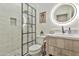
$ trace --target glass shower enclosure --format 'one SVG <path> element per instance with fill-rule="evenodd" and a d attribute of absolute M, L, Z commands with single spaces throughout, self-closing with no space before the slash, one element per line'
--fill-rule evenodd
<path fill-rule="evenodd" d="M 22 3 L 21 5 L 22 9 L 21 7 L 22 11 L 22 18 L 21 16 L 22 20 L 22 24 L 21 31 L 22 29 L 21 34 L 22 34 L 21 39 L 21 55 L 23 56 L 27 54 L 28 52 L 29 54 L 29 47 L 34 44 L 36 44 L 36 9 L 29 4 L 25 3 Z"/>

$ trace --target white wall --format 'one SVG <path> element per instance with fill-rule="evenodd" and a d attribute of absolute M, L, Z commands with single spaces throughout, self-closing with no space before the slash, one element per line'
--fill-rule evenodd
<path fill-rule="evenodd" d="M 13 53 L 15 50 L 20 49 L 21 45 L 21 4 L 13 4 L 15 3 L 11 4 L 5 3 L 0 3 L 0 55 L 8 55 L 9 53 Z M 13 17 L 17 19 L 17 23 L 15 27 L 15 25 L 11 25 L 10 22 L 10 17 Z M 20 54 L 20 51 L 19 52 Z"/>
<path fill-rule="evenodd" d="M 54 6 L 58 3 L 41 3 L 37 5 L 39 6 L 37 14 L 38 15 L 37 20 L 37 34 L 39 35 L 41 30 L 43 30 L 45 34 L 47 34 L 51 31 L 55 29 L 60 30 L 61 32 L 61 27 L 53 24 L 50 18 L 50 14 L 53 7 L 56 7 Z M 47 16 L 46 23 L 41 23 L 43 24 L 39 23 L 39 13 L 45 11 L 47 12 Z M 72 28 L 79 29 L 79 11 L 77 11 L 77 15 L 78 13 L 76 21 L 72 24 L 64 27 L 68 29 L 68 27 L 71 27 L 72 30 Z M 76 4 L 79 8 L 79 4 L 76 3 Z M 79 10 L 78 7 L 77 9 Z"/>

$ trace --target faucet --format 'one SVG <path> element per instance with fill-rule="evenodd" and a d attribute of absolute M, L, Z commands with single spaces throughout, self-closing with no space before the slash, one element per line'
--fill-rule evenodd
<path fill-rule="evenodd" d="M 65 31 L 63 25 L 62 28 L 62 32 L 64 35 Z"/>
<path fill-rule="evenodd" d="M 71 28 L 69 26 L 69 30 L 68 32 L 70 35 L 71 31 Z"/>

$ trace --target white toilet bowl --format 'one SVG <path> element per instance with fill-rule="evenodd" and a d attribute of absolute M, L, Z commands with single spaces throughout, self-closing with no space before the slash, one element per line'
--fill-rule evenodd
<path fill-rule="evenodd" d="M 41 54 L 41 45 L 37 44 L 35 44 L 29 47 L 29 54 L 33 56 L 40 56 Z"/>
<path fill-rule="evenodd" d="M 45 36 L 37 36 L 37 44 L 35 44 L 29 47 L 29 54 L 33 56 L 41 56 L 42 55 L 41 50 Z"/>

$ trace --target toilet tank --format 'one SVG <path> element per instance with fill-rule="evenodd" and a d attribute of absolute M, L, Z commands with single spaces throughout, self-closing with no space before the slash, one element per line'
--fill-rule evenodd
<path fill-rule="evenodd" d="M 42 45 L 44 40 L 45 36 L 41 36 L 39 34 L 36 38 L 36 40 L 37 44 L 38 44 Z"/>

